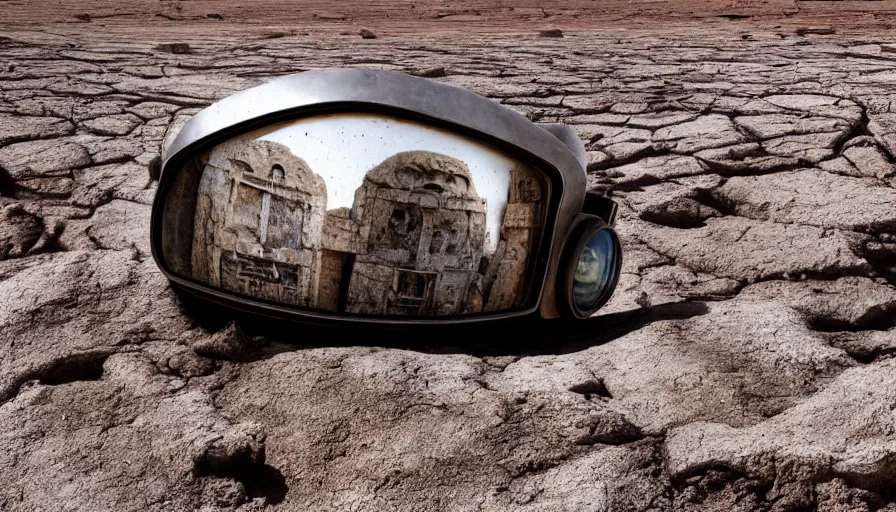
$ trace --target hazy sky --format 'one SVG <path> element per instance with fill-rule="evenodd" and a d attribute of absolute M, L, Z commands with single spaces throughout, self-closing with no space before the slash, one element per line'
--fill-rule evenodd
<path fill-rule="evenodd" d="M 492 147 L 447 131 L 395 118 L 372 114 L 336 114 L 297 120 L 250 134 L 245 137 L 277 142 L 286 146 L 297 156 L 305 160 L 312 170 L 324 179 L 328 193 L 327 208 L 352 207 L 354 192 L 360 186 L 367 171 L 395 153 L 414 150 L 424 150 L 444 154 L 461 160 L 469 167 L 478 196 L 487 200 L 488 211 L 486 224 L 487 230 L 485 252 L 490 255 L 496 249 L 501 219 L 507 199 L 511 168 L 515 166 L 515 161 L 502 152 Z"/>

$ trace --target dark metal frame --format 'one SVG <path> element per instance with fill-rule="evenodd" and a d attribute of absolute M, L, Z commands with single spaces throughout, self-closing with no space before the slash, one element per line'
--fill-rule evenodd
<path fill-rule="evenodd" d="M 586 206 L 609 213 L 608 224 L 612 224 L 616 204 L 606 198 L 586 197 L 585 149 L 571 128 L 559 124 L 538 125 L 493 101 L 461 88 L 398 72 L 357 69 L 329 68 L 281 77 L 222 99 L 196 114 L 183 128 L 165 152 L 151 219 L 151 252 L 161 271 L 174 285 L 208 299 L 238 309 L 280 317 L 327 323 L 334 321 L 379 324 L 459 324 L 531 315 L 552 318 L 560 316 L 563 306 L 558 307 L 556 282 L 563 248 L 576 217 Z M 515 155 L 542 171 L 550 180 L 550 203 L 542 243 L 536 258 L 536 266 L 529 299 L 523 309 L 472 316 L 437 318 L 365 317 L 340 315 L 322 311 L 292 308 L 225 292 L 173 272 L 164 261 L 161 248 L 164 201 L 178 172 L 189 159 L 212 146 L 238 135 L 279 122 L 320 114 L 347 111 L 380 112 L 443 127 L 490 143 Z"/>

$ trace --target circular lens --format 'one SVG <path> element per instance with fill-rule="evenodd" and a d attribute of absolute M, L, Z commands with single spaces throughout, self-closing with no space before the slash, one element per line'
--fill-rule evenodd
<path fill-rule="evenodd" d="M 600 229 L 594 233 L 584 246 L 578 258 L 574 272 L 573 281 L 572 299 L 575 306 L 580 312 L 594 312 L 615 288 L 618 275 L 618 245 L 614 233 L 607 229 Z"/>

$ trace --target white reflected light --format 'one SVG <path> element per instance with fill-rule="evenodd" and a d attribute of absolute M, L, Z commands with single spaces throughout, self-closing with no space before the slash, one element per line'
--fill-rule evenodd
<path fill-rule="evenodd" d="M 503 213 L 507 203 L 511 169 L 519 164 L 516 160 L 493 147 L 442 129 L 379 114 L 353 114 L 323 115 L 280 124 L 239 137 L 246 140 L 257 139 L 275 142 L 285 145 L 295 155 L 303 159 L 313 171 L 325 180 L 328 195 L 327 209 L 352 206 L 356 189 L 360 187 L 367 172 L 385 159 L 400 152 L 421 150 L 439 153 L 461 160 L 469 167 L 478 196 L 487 200 L 485 254 L 491 254 L 496 250 Z"/>

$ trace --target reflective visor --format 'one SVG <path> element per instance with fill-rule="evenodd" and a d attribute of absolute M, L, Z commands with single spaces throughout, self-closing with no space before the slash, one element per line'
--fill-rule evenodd
<path fill-rule="evenodd" d="M 398 316 L 458 316 L 513 310 L 527 304 L 537 252 L 541 244 L 550 190 L 546 176 L 519 159 L 492 146 L 440 128 L 381 114 L 354 113 L 321 115 L 278 124 L 231 139 L 188 161 L 177 173 L 171 190 L 165 199 L 162 222 L 162 254 L 168 267 L 175 273 L 239 295 L 296 307 L 348 314 Z"/>

